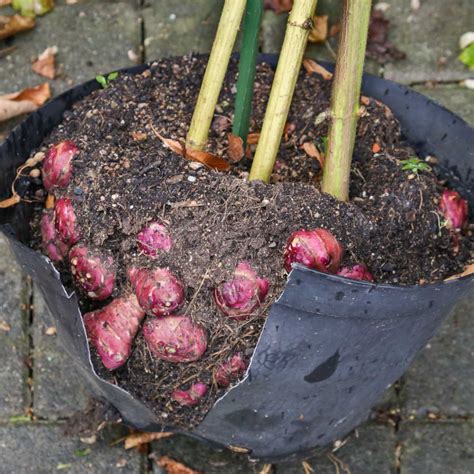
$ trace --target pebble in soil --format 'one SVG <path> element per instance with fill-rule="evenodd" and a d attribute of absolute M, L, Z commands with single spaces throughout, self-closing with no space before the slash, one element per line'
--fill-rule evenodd
<path fill-rule="evenodd" d="M 399 124 L 387 108 L 367 98 L 359 123 L 353 163 L 350 203 L 342 203 L 319 191 L 320 170 L 318 162 L 306 154 L 301 145 L 310 141 L 323 149 L 328 125 L 327 120 L 315 125 L 315 119 L 329 107 L 331 83 L 301 72 L 271 185 L 245 181 L 248 162 L 244 159 L 227 174 L 211 171 L 196 163 L 187 161 L 164 146 L 155 131 L 170 139 L 183 140 L 186 135 L 206 64 L 206 57 L 190 56 L 164 60 L 137 76 L 122 75 L 107 88 L 94 92 L 65 113 L 64 120 L 45 141 L 44 146 L 67 139 L 73 141 L 81 152 L 74 161 L 74 178 L 64 194 L 73 199 L 83 239 L 90 247 L 112 254 L 118 267 L 116 295 L 130 289 L 125 272 L 131 267 L 156 265 L 170 268 L 182 281 L 186 289 L 186 299 L 181 311 L 206 327 L 209 335 L 208 350 L 198 362 L 175 364 L 158 360 L 151 355 L 140 333 L 137 337 L 132 354 L 126 365 L 112 373 L 106 372 L 95 355 L 94 362 L 99 374 L 119 385 L 152 407 L 165 424 L 188 428 L 197 424 L 223 392 L 212 382 L 212 369 L 239 350 L 249 359 L 253 351 L 270 305 L 281 293 L 287 280 L 283 265 L 283 248 L 289 235 L 297 229 L 321 227 L 329 229 L 345 247 L 344 265 L 360 262 L 366 263 L 378 283 L 407 284 L 439 280 L 461 271 L 469 256 L 469 240 L 461 236 L 456 255 L 448 230 L 439 227 L 438 202 L 441 189 L 434 172 L 424 171 L 412 176 L 401 170 L 400 161 L 415 154 L 401 142 Z M 263 306 L 247 321 L 233 321 L 221 315 L 213 304 L 212 291 L 222 281 L 229 280 L 237 262 L 250 261 L 260 276 L 270 279 L 270 291 Z M 219 101 L 209 141 L 209 150 L 225 158 L 231 125 L 237 65 L 232 61 Z M 139 251 L 136 238 L 145 224 L 156 220 L 167 226 L 173 243 L 170 252 L 162 252 L 154 261 Z M 260 131 L 273 76 L 271 68 L 263 63 L 258 68 L 251 131 Z M 211 389 L 205 401 L 197 407 L 180 407 L 170 399 L 170 393 L 177 388 L 186 388 L 198 380 L 210 384 Z M 83 298 L 81 304 L 84 311 L 97 307 Z"/>

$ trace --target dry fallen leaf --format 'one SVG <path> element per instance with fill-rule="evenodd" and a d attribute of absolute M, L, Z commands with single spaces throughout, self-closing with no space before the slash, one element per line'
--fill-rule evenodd
<path fill-rule="evenodd" d="M 35 111 L 39 106 L 43 105 L 46 100 L 50 98 L 51 94 L 50 88 L 48 82 L 35 87 L 26 89 L 20 92 L 0 96 L 0 122 L 27 113 Z"/>
<path fill-rule="evenodd" d="M 132 131 L 130 134 L 134 141 L 139 141 L 137 142 L 145 141 L 148 137 L 148 136 L 145 132 L 137 131 Z"/>
<path fill-rule="evenodd" d="M 55 327 L 51 326 L 53 327 L 48 327 L 45 332 L 45 334 L 49 336 L 53 336 L 57 334 L 57 332 L 56 327 Z"/>
<path fill-rule="evenodd" d="M 288 12 L 292 9 L 293 4 L 293 0 L 264 0 L 264 8 L 266 9 L 270 9 L 274 11 L 278 14 Z"/>
<path fill-rule="evenodd" d="M 381 151 L 381 147 L 380 144 L 376 143 L 374 143 L 371 148 L 371 151 L 374 153 L 379 153 Z"/>
<path fill-rule="evenodd" d="M 35 26 L 35 19 L 32 17 L 24 17 L 20 15 L 15 15 L 11 16 L 0 16 L 0 40 L 2 40 L 15 35 L 17 33 L 31 29 Z"/>
<path fill-rule="evenodd" d="M 314 143 L 310 142 L 307 142 L 302 145 L 303 150 L 312 158 L 316 159 L 319 162 L 321 169 L 324 167 L 324 156 L 318 149 Z"/>
<path fill-rule="evenodd" d="M 273 465 L 271 464 L 264 464 L 264 465 L 260 471 L 259 474 L 271 474 L 274 472 Z"/>
<path fill-rule="evenodd" d="M 325 68 L 312 59 L 305 58 L 303 61 L 303 65 L 308 74 L 316 73 L 323 77 L 324 80 L 331 80 L 333 77 L 333 73 L 330 72 Z"/>
<path fill-rule="evenodd" d="M 208 152 L 195 150 L 186 148 L 183 144 L 176 140 L 166 138 L 162 136 L 153 128 L 155 135 L 163 142 L 163 144 L 171 149 L 176 153 L 191 161 L 197 161 L 212 169 L 223 171 L 230 169 L 230 164 L 221 158 Z"/>
<path fill-rule="evenodd" d="M 236 163 L 240 161 L 244 156 L 244 151 L 243 142 L 242 138 L 231 133 L 227 134 L 229 146 L 227 152 L 228 156 L 232 162 Z"/>
<path fill-rule="evenodd" d="M 313 27 L 310 32 L 308 40 L 309 42 L 316 43 L 324 42 L 328 36 L 328 15 L 324 15 L 320 16 L 313 16 Z"/>
<path fill-rule="evenodd" d="M 50 79 L 54 79 L 56 77 L 55 58 L 58 51 L 58 47 L 56 46 L 46 48 L 32 65 L 32 70 L 36 73 L 42 76 Z"/>
<path fill-rule="evenodd" d="M 294 123 L 288 122 L 285 126 L 284 128 L 283 135 L 282 135 L 285 142 L 289 142 L 289 138 L 296 129 L 296 125 Z"/>
<path fill-rule="evenodd" d="M 0 320 L 0 331 L 7 332 L 11 331 L 11 326 L 6 321 Z"/>
<path fill-rule="evenodd" d="M 232 123 L 231 119 L 223 115 L 217 115 L 212 124 L 211 128 L 218 134 L 220 134 L 227 130 L 231 125 Z"/>
<path fill-rule="evenodd" d="M 124 446 L 126 450 L 134 448 L 142 444 L 146 444 L 152 441 L 161 439 L 169 437 L 173 435 L 173 433 L 165 432 L 141 432 L 139 433 L 134 433 L 126 437 L 124 442 Z"/>
<path fill-rule="evenodd" d="M 446 278 L 445 281 L 448 281 L 457 279 L 462 277 L 467 276 L 474 273 L 474 263 L 467 266 L 462 273 Z"/>
<path fill-rule="evenodd" d="M 258 144 L 260 137 L 260 132 L 252 132 L 254 133 L 249 133 L 247 139 L 247 144 L 250 145 L 254 145 Z"/>
<path fill-rule="evenodd" d="M 167 456 L 161 456 L 158 462 L 158 465 L 166 470 L 167 474 L 203 474 L 190 468 L 179 462 L 172 459 Z"/>

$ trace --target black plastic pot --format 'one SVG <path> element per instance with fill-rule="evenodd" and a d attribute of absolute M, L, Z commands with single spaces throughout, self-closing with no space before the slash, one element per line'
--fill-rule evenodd
<path fill-rule="evenodd" d="M 388 387 L 403 374 L 414 357 L 434 334 L 454 305 L 463 299 L 474 288 L 474 276 L 470 275 L 453 281 L 422 286 L 399 287 L 358 282 L 297 267 L 291 274 L 283 295 L 273 305 L 245 379 L 217 402 L 200 425 L 189 434 L 223 445 L 247 448 L 253 458 L 275 461 L 305 454 L 344 436 L 368 417 L 370 410 Z M 97 396 L 114 406 L 127 424 L 142 430 L 168 430 L 148 408 L 125 391 L 100 379 L 94 372 L 75 294 L 69 294 L 61 284 L 57 272 L 48 260 L 20 242 L 27 242 L 30 207 L 23 203 L 0 213 L 0 221 L 20 264 L 33 278 L 44 296 L 55 322 L 64 350 L 69 353 Z M 404 135 L 422 157 L 430 153 L 439 159 L 439 168 L 452 187 L 460 191 L 474 209 L 474 172 L 474 131 L 460 118 L 421 95 L 405 87 L 367 74 L 363 84 L 363 93 L 386 103 L 400 120 Z M 7 197 L 16 169 L 61 120 L 63 112 L 99 86 L 94 80 L 61 95 L 27 118 L 0 147 L 0 198 Z M 126 70 L 131 73 L 143 72 L 145 65 Z M 276 56 L 264 56 L 265 61 L 276 64 Z"/>

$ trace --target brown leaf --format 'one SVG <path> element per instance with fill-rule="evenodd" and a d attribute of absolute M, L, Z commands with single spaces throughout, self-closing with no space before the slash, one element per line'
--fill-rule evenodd
<path fill-rule="evenodd" d="M 17 33 L 31 29 L 35 26 L 35 19 L 32 17 L 25 17 L 17 14 L 12 16 L 0 16 L 0 40 L 2 40 L 15 35 Z"/>
<path fill-rule="evenodd" d="M 148 137 L 148 136 L 145 132 L 137 131 L 132 131 L 130 134 L 133 140 L 138 142 L 145 141 Z"/>
<path fill-rule="evenodd" d="M 219 135 L 225 131 L 229 128 L 231 124 L 231 119 L 223 115 L 217 115 L 212 124 L 211 128 Z"/>
<path fill-rule="evenodd" d="M 392 44 L 388 39 L 390 21 L 385 18 L 382 11 L 374 9 L 371 14 L 368 36 L 367 47 L 367 56 L 382 64 L 383 64 L 391 60 L 405 59 L 406 55 Z"/>
<path fill-rule="evenodd" d="M 252 132 L 254 133 L 249 133 L 247 139 L 247 144 L 250 145 L 254 145 L 258 144 L 260 137 L 260 132 Z"/>
<path fill-rule="evenodd" d="M 6 6 L 11 4 L 12 2 L 12 0 L 0 0 L 0 7 Z"/>
<path fill-rule="evenodd" d="M 288 12 L 292 9 L 293 4 L 293 0 L 264 0 L 264 7 L 265 9 L 269 9 L 274 11 L 278 14 Z"/>
<path fill-rule="evenodd" d="M 185 146 L 176 140 L 166 138 L 162 136 L 155 130 L 153 131 L 161 141 L 168 147 L 178 154 L 191 161 L 197 161 L 212 169 L 223 171 L 230 169 L 230 164 L 221 158 L 208 152 L 184 148 Z"/>
<path fill-rule="evenodd" d="M 229 157 L 232 162 L 236 163 L 240 161 L 244 156 L 244 151 L 243 142 L 242 138 L 231 133 L 227 134 L 229 145 L 227 152 Z"/>
<path fill-rule="evenodd" d="M 52 326 L 50 327 L 48 327 L 45 331 L 45 335 L 52 336 L 56 335 L 57 333 L 56 327 Z"/>
<path fill-rule="evenodd" d="M 152 441 L 161 439 L 169 437 L 173 435 L 173 433 L 165 432 L 141 432 L 139 433 L 134 433 L 126 437 L 124 441 L 124 446 L 126 450 L 134 448 L 142 444 L 146 444 Z"/>
<path fill-rule="evenodd" d="M 303 61 L 303 65 L 308 74 L 316 73 L 320 75 L 325 80 L 331 80 L 333 77 L 333 73 L 330 72 L 322 66 L 320 65 L 315 61 L 311 59 L 305 58 Z"/>
<path fill-rule="evenodd" d="M 51 95 L 49 84 L 46 83 L 41 85 L 21 91 L 22 92 L 0 96 L 0 122 L 27 113 L 33 112 L 47 100 Z"/>
<path fill-rule="evenodd" d="M 313 27 L 310 32 L 308 40 L 309 42 L 316 43 L 324 42 L 328 36 L 328 15 L 324 15 L 320 16 L 313 16 Z"/>
<path fill-rule="evenodd" d="M 230 169 L 230 164 L 226 161 L 218 156 L 208 152 L 201 151 L 190 149 L 186 149 L 185 154 L 185 158 L 190 160 L 199 162 L 212 169 L 222 171 L 226 171 Z"/>
<path fill-rule="evenodd" d="M 161 456 L 158 462 L 158 465 L 166 470 L 167 474 L 203 474 L 190 468 L 179 462 L 172 459 L 167 456 Z"/>
<path fill-rule="evenodd" d="M 319 162 L 321 169 L 324 167 L 324 156 L 319 150 L 314 143 L 310 142 L 305 142 L 302 146 L 303 150 L 312 158 L 316 159 Z"/>
<path fill-rule="evenodd" d="M 47 78 L 52 79 L 56 78 L 55 58 L 58 51 L 57 46 L 47 48 L 41 53 L 37 59 L 32 65 L 32 70 L 36 73 Z"/>
<path fill-rule="evenodd" d="M 283 138 L 285 142 L 288 142 L 291 135 L 296 129 L 296 125 L 293 123 L 289 122 L 285 125 L 283 133 Z"/>
<path fill-rule="evenodd" d="M 4 200 L 0 201 L 0 209 L 11 207 L 19 203 L 21 200 L 20 196 L 18 194 L 14 194 L 13 196 Z"/>
<path fill-rule="evenodd" d="M 30 88 L 25 89 L 19 93 L 14 95 L 14 97 L 10 99 L 18 102 L 21 101 L 28 101 L 34 103 L 38 108 L 45 103 L 51 96 L 51 91 L 49 83 L 44 83 L 37 86 Z M 8 96 L 0 96 L 0 101 L 4 97 Z"/>
<path fill-rule="evenodd" d="M 445 281 L 448 281 L 457 279 L 462 277 L 467 276 L 474 273 L 474 263 L 467 266 L 462 273 L 446 278 Z"/>
<path fill-rule="evenodd" d="M 11 327 L 10 324 L 5 321 L 1 320 L 0 321 L 0 331 L 7 332 L 11 331 Z"/>

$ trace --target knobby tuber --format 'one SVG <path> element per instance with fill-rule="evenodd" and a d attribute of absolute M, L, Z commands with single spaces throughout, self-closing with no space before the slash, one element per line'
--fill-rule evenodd
<path fill-rule="evenodd" d="M 144 311 L 139 306 L 135 295 L 129 294 L 115 299 L 108 305 L 97 311 L 91 312 L 84 315 L 84 322 L 87 334 L 91 344 L 95 347 L 100 358 L 107 369 L 113 370 L 123 365 L 131 354 L 133 340 L 136 335 L 141 322 L 145 315 Z"/>
<path fill-rule="evenodd" d="M 169 269 L 157 267 L 151 270 L 143 268 L 133 268 L 129 270 L 128 274 L 138 300 L 142 308 L 148 313 L 158 316 L 166 316 L 174 312 L 180 307 L 184 300 L 184 289 L 182 284 L 177 278 Z"/>
<path fill-rule="evenodd" d="M 284 253 L 284 262 L 285 268 L 289 273 L 294 263 L 298 263 L 307 267 L 313 269 L 328 273 L 335 273 L 339 268 L 342 259 L 343 249 L 341 245 L 331 233 L 325 229 L 318 228 L 313 230 L 299 230 L 293 233 L 288 239 Z"/>
<path fill-rule="evenodd" d="M 72 161 L 78 152 L 78 150 L 74 143 L 70 141 L 65 141 L 55 145 L 51 146 L 48 151 L 44 160 L 42 170 L 42 176 L 44 188 L 48 191 L 51 192 L 59 188 L 63 188 L 67 186 L 71 180 L 73 169 Z"/>
<path fill-rule="evenodd" d="M 189 390 L 176 390 L 171 393 L 171 398 L 178 403 L 183 406 L 193 406 L 198 404 L 201 400 L 208 392 L 208 386 L 201 382 L 196 382 L 191 386 Z"/>
<path fill-rule="evenodd" d="M 216 288 L 214 292 L 214 299 L 219 309 L 226 315 L 234 319 L 241 320 L 250 316 L 261 304 L 268 292 L 269 288 L 269 283 L 268 279 L 258 277 L 257 273 L 248 262 L 241 262 L 236 266 L 232 280 L 223 283 Z"/>
<path fill-rule="evenodd" d="M 167 229 L 164 225 L 154 222 L 147 226 L 138 234 L 137 239 L 140 250 L 151 257 L 157 257 L 161 251 L 169 252 L 172 246 L 172 241 Z"/>
<path fill-rule="evenodd" d="M 86 292 L 88 297 L 95 300 L 104 300 L 111 296 L 115 286 L 116 273 L 113 260 L 111 256 L 105 256 L 92 251 L 83 245 L 78 244 L 69 251 L 69 258 L 71 266 L 71 272 L 77 284 Z"/>
<path fill-rule="evenodd" d="M 207 347 L 207 336 L 204 328 L 196 324 L 187 315 L 171 315 L 171 316 L 156 318 L 148 318 L 143 327 L 143 335 L 151 352 L 157 357 L 166 361 L 180 363 L 190 362 L 198 360 L 204 353 Z"/>

